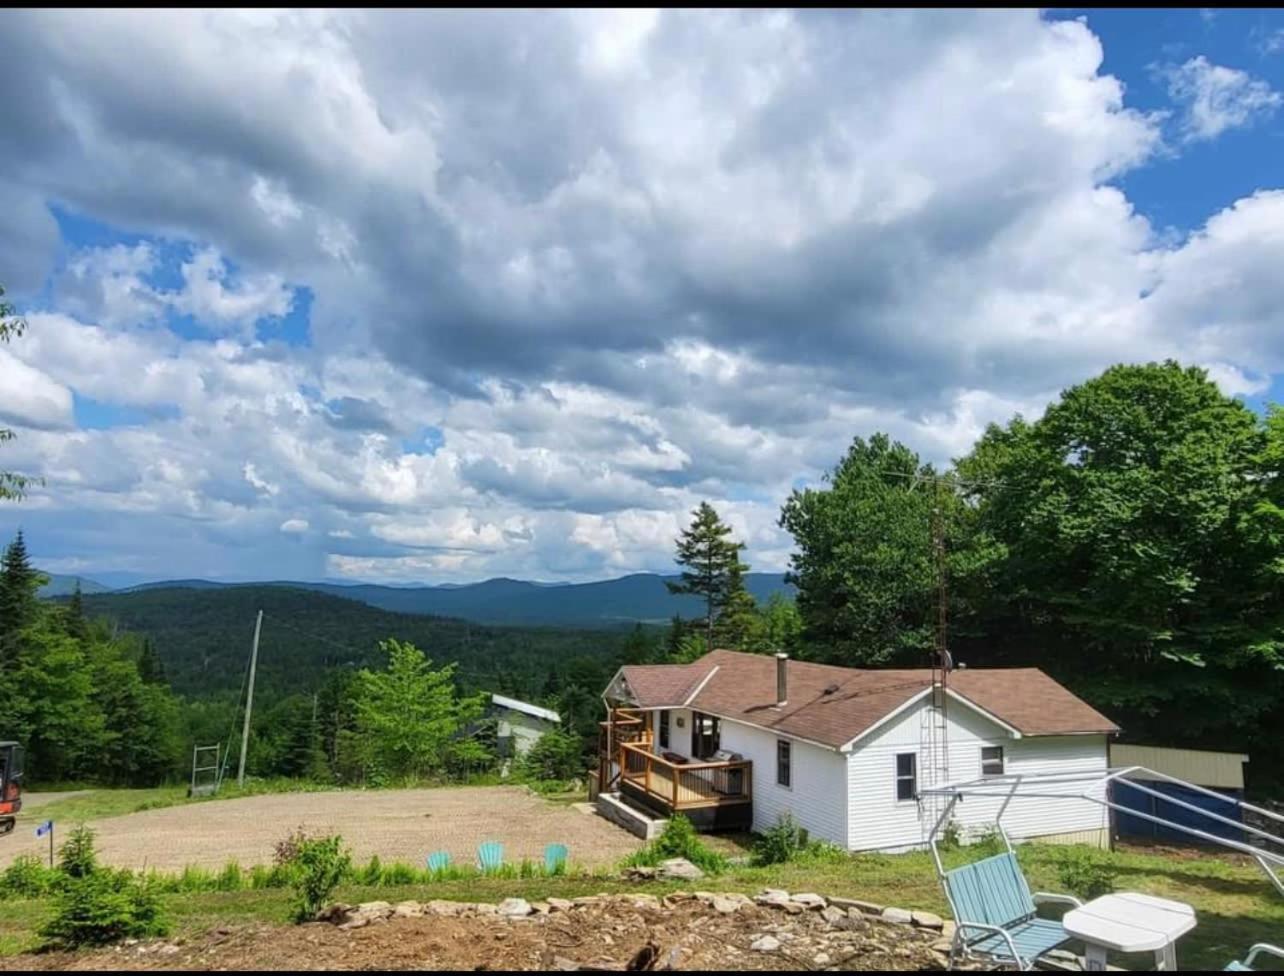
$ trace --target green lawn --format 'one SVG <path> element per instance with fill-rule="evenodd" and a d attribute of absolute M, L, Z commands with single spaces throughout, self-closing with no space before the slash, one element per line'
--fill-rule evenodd
<path fill-rule="evenodd" d="M 1257 941 L 1284 942 L 1284 901 L 1255 866 L 1231 863 L 1208 856 L 1176 857 L 1130 851 L 1108 855 L 1118 871 L 1117 888 L 1171 897 L 1196 906 L 1199 924 L 1178 946 L 1182 969 L 1219 969 Z M 710 890 L 737 890 L 752 894 L 764 887 L 842 895 L 948 914 L 929 856 L 917 853 L 904 855 L 859 855 L 835 861 L 788 864 L 762 868 L 736 866 L 722 876 L 701 881 L 698 886 Z M 423 885 L 384 887 L 346 886 L 335 895 L 341 901 L 428 899 L 496 901 L 511 895 L 535 899 L 621 891 L 642 891 L 661 894 L 687 886 L 664 882 L 627 883 L 602 876 L 574 875 L 566 877 L 527 879 L 468 878 Z M 193 933 L 249 920 L 280 921 L 286 917 L 291 893 L 282 889 L 232 892 L 166 895 L 165 899 L 178 933 Z M 15 953 L 36 945 L 35 930 L 48 907 L 41 902 L 11 901 L 0 903 L 0 955 Z M 1058 849 L 1029 845 L 1021 848 L 1021 859 L 1034 890 L 1062 891 L 1058 875 Z M 1151 968 L 1149 958 L 1116 960 L 1134 969 Z"/>

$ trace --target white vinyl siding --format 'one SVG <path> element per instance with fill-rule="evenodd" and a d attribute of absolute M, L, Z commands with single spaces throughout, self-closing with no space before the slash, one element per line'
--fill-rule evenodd
<path fill-rule="evenodd" d="M 787 812 L 814 838 L 843 846 L 846 842 L 846 795 L 841 785 L 845 782 L 846 758 L 838 752 L 796 739 L 790 739 L 790 786 L 780 786 L 776 781 L 777 743 L 781 737 L 764 729 L 724 720 L 721 726 L 721 748 L 738 754 L 753 762 L 753 831 L 761 832 L 775 825 L 781 815 Z"/>
<path fill-rule="evenodd" d="M 927 707 L 926 699 L 855 746 L 847 762 L 848 848 L 855 850 L 897 850 L 923 845 L 931 825 L 920 821 L 920 804 L 897 800 L 896 755 L 909 752 L 921 753 L 922 710 Z M 982 777 L 981 752 L 983 746 L 1003 746 L 1005 773 L 1037 773 L 1105 772 L 1107 765 L 1106 736 L 1100 735 L 1013 738 L 1006 730 L 953 700 L 947 708 L 950 780 L 958 781 Z M 1022 799 L 1018 796 L 1010 805 L 1004 817 L 1004 826 L 1013 840 L 1106 828 L 1109 822 L 1105 807 L 1078 799 L 1052 800 Z M 964 829 L 979 833 L 993 824 L 999 801 L 971 796 L 956 807 L 956 819 Z M 919 754 L 917 765 L 920 788 L 927 773 L 927 759 Z M 1057 792 L 1080 794 L 1087 784 L 1081 783 L 1058 788 Z"/>

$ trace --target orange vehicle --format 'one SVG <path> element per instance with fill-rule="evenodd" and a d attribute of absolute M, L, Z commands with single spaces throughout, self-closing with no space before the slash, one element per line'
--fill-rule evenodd
<path fill-rule="evenodd" d="M 8 834 L 15 828 L 17 815 L 22 808 L 21 793 L 21 784 L 23 773 L 23 749 L 16 741 L 0 742 L 0 835 Z"/>

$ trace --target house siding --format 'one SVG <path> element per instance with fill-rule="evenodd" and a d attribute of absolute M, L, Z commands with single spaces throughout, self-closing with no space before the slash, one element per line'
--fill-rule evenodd
<path fill-rule="evenodd" d="M 923 712 L 929 706 L 925 699 L 875 732 L 869 739 L 857 744 L 847 760 L 847 846 L 853 850 L 899 850 L 923 845 L 931 828 L 917 802 L 896 800 L 896 756 L 901 753 L 921 753 Z M 1003 746 L 1006 774 L 1104 772 L 1108 765 L 1106 736 L 1097 735 L 1014 738 L 1006 729 L 953 701 L 947 709 L 950 780 L 960 781 L 980 778 L 982 746 Z M 1017 797 L 1009 805 L 1002 823 L 1012 840 L 1066 836 L 1098 836 L 1110 826 L 1107 809 L 1085 799 L 1048 800 Z M 955 818 L 966 834 L 982 832 L 992 826 L 1001 801 L 972 796 L 955 808 Z M 1083 792 L 1085 783 L 1041 787 L 1041 792 L 1058 792 L 1073 796 Z M 924 757 L 918 757 L 919 784 L 924 782 Z"/>
<path fill-rule="evenodd" d="M 502 755 L 508 757 L 525 755 L 545 732 L 558 728 L 556 724 L 522 712 L 501 707 L 496 709 L 498 746 Z"/>
<path fill-rule="evenodd" d="M 782 737 L 763 729 L 730 720 L 720 719 L 720 747 L 752 761 L 753 830 L 760 832 L 774 825 L 785 811 L 814 838 L 844 846 L 846 842 L 846 794 L 841 787 L 846 775 L 846 758 L 838 752 L 792 738 L 790 787 L 779 786 L 776 781 L 776 742 Z M 662 750 L 656 735 L 654 749 L 656 754 L 667 751 L 691 758 L 692 709 L 670 709 L 670 747 Z M 677 724 L 678 717 L 684 721 L 681 729 Z"/>
<path fill-rule="evenodd" d="M 761 832 L 775 825 L 780 817 L 786 812 L 814 838 L 843 846 L 846 842 L 846 797 L 841 785 L 844 781 L 846 764 L 845 757 L 837 752 L 803 741 L 778 736 L 766 730 L 725 720 L 721 724 L 721 744 L 723 749 L 738 753 L 753 763 L 753 831 Z M 791 742 L 791 783 L 787 788 L 776 783 L 777 741 L 782 738 Z"/>

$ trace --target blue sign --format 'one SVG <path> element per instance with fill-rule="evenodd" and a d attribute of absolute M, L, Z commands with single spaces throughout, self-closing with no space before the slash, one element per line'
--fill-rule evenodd
<path fill-rule="evenodd" d="M 54 823 L 51 819 L 36 828 L 35 836 L 40 837 L 52 831 Z"/>

